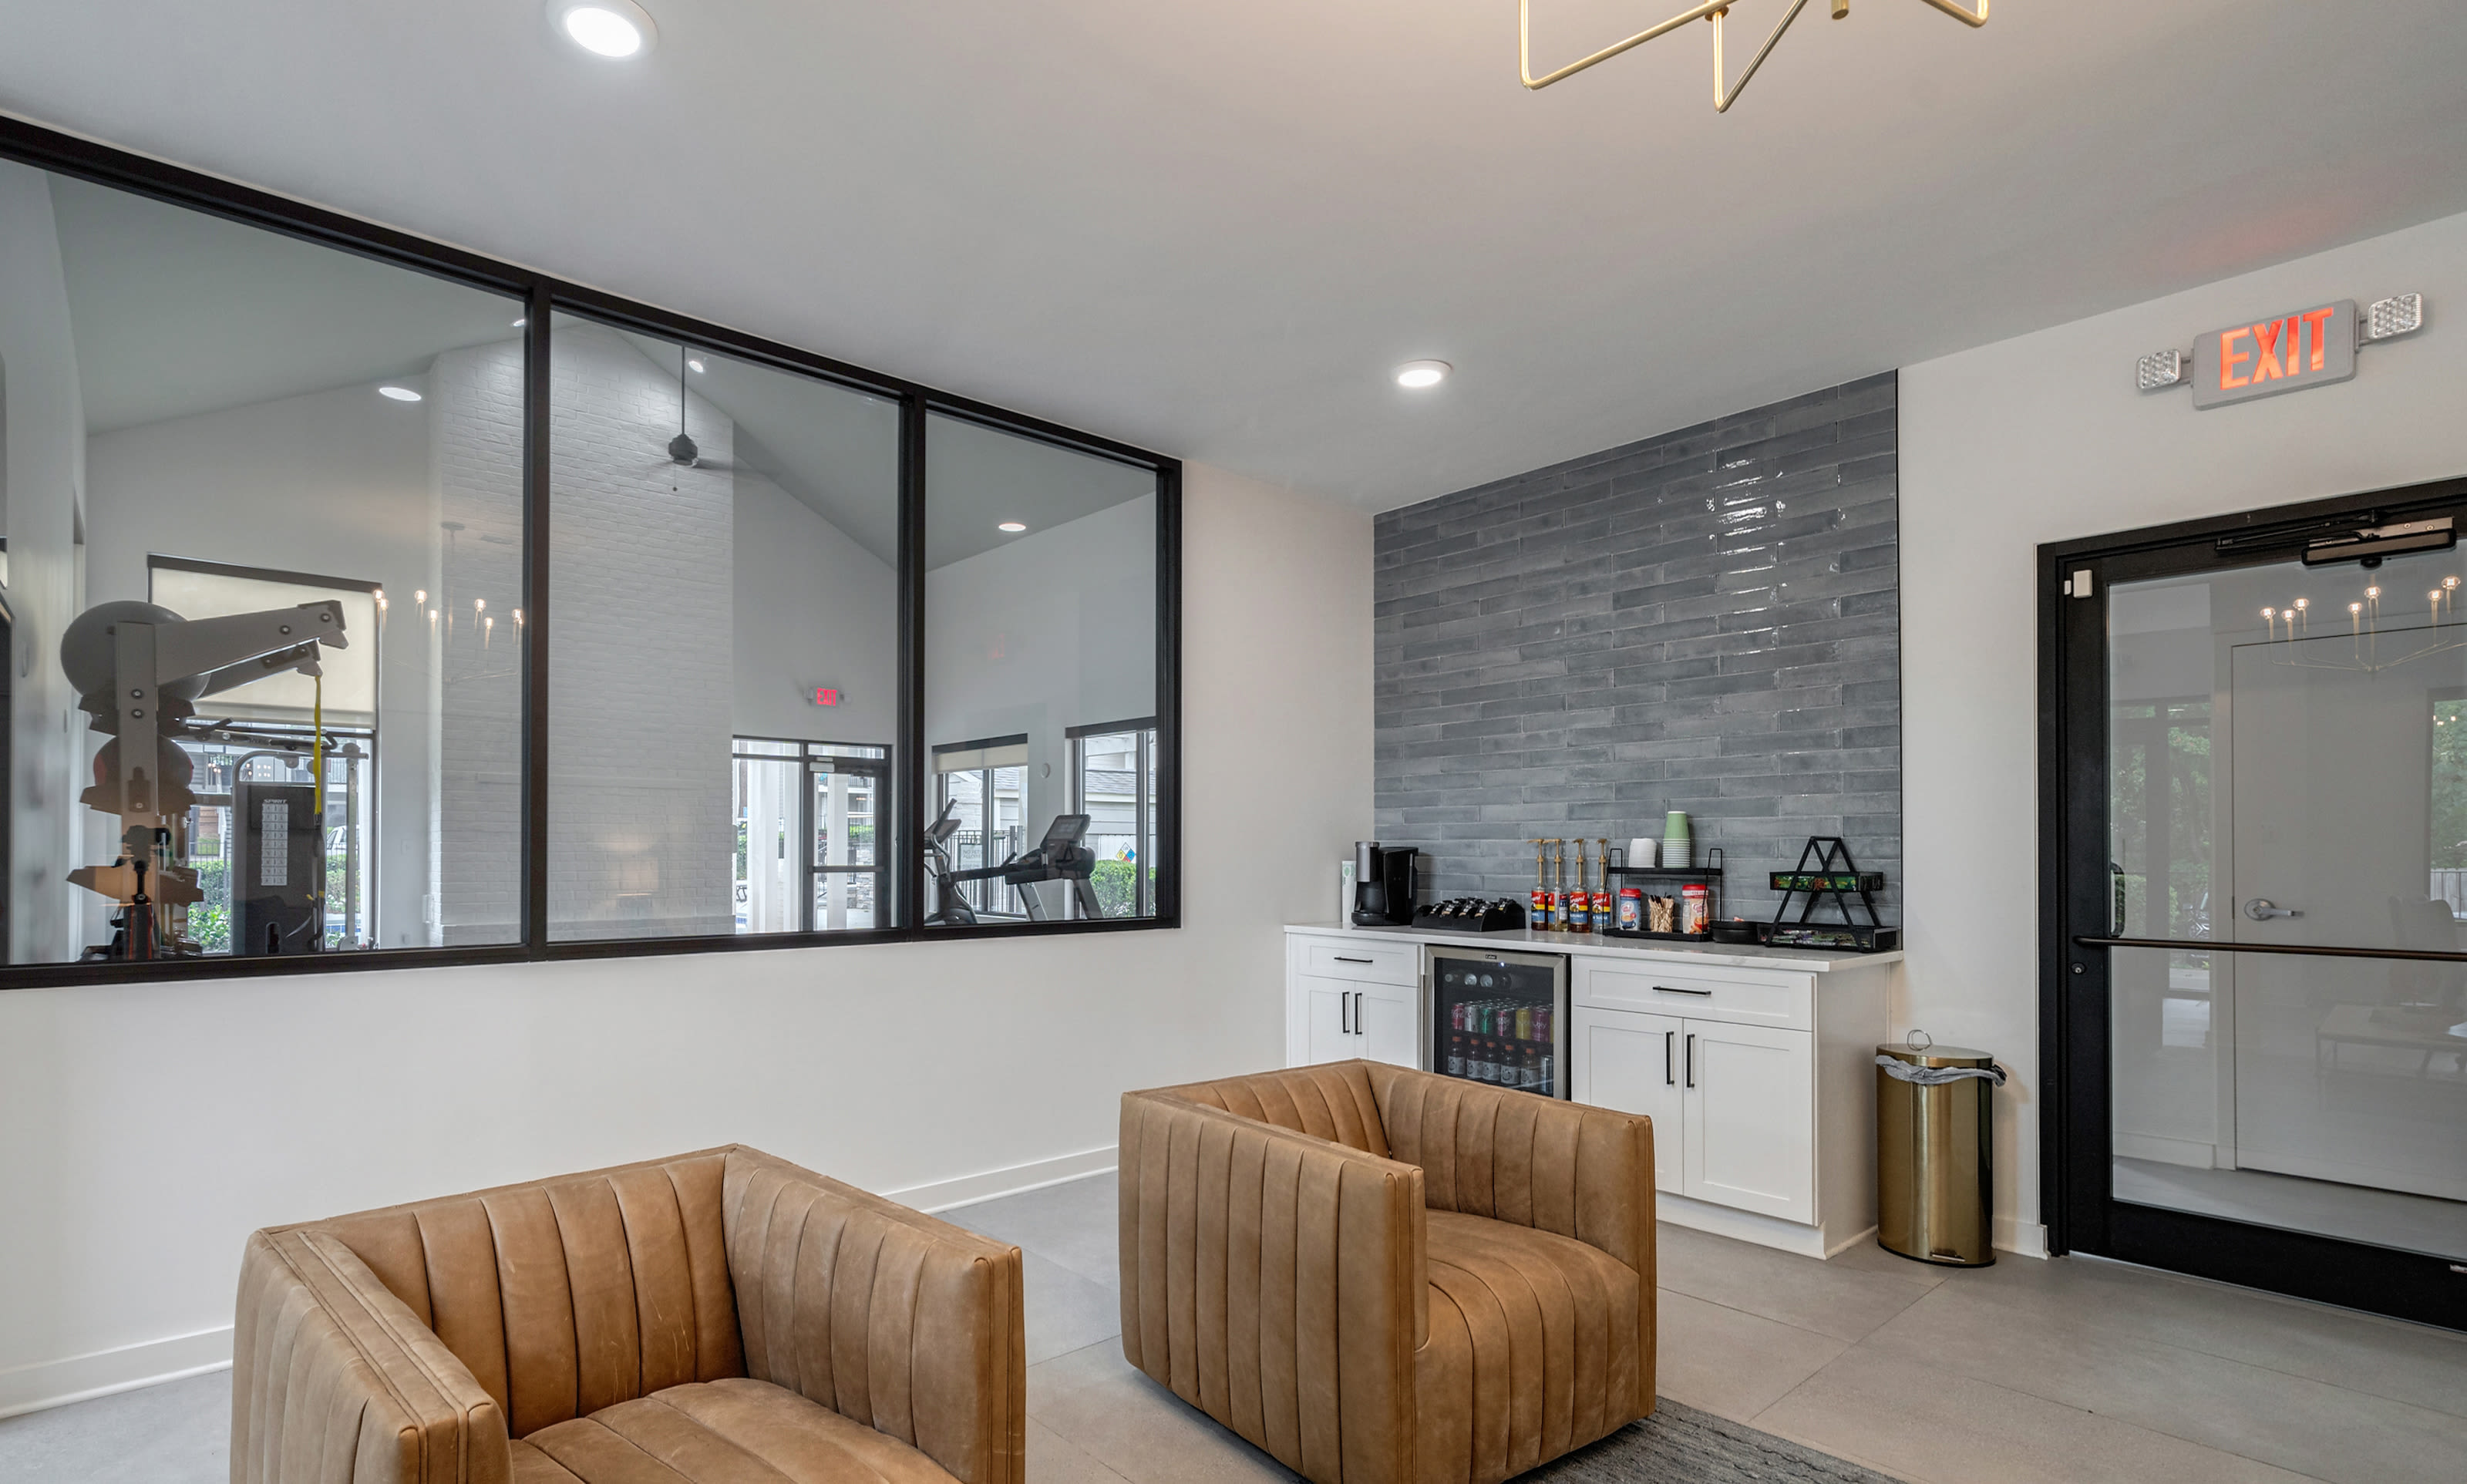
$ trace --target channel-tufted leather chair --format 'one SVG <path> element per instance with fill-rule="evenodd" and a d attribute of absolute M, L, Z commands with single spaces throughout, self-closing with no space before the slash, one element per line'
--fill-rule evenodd
<path fill-rule="evenodd" d="M 245 1247 L 236 1328 L 231 1476 L 236 1484 L 683 1484 L 760 1479 L 776 1484 L 1023 1484 L 1025 1379 L 1021 1252 L 750 1149 L 734 1147 L 255 1232 Z"/>
<path fill-rule="evenodd" d="M 1352 1061 L 1125 1094 L 1120 1110 L 1120 1237 L 1123 1351 L 1132 1364 L 1287 1467 L 1319 1484 L 1495 1484 L 1604 1436 L 1655 1408 L 1655 1236 L 1651 1120 L 1371 1062 Z"/>

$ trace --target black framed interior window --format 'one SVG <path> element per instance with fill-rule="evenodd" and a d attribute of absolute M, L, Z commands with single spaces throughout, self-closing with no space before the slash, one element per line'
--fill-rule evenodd
<path fill-rule="evenodd" d="M 0 426 L 11 477 L 0 492 L 0 620 L 25 665 L 6 688 L 5 984 L 664 952 L 1174 923 L 1178 736 L 1179 466 L 1169 459 L 11 121 L 0 121 Z M 1094 821 L 1069 728 L 1089 715 L 1151 717 L 1130 912 L 1108 906 L 1121 858 Z M 933 919 L 943 885 L 927 837 L 944 801 L 968 789 L 979 817 L 964 850 L 973 920 Z M 966 782 L 938 770 L 933 743 L 1017 734 L 1029 755 Z"/>

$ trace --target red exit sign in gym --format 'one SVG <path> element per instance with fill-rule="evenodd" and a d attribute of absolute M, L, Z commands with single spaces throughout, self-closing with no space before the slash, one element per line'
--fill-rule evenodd
<path fill-rule="evenodd" d="M 2349 379 L 2356 375 L 2357 306 L 2354 300 L 2343 300 L 2226 327 L 2198 336 L 2194 345 L 2192 385 L 2194 406 L 2205 409 Z"/>

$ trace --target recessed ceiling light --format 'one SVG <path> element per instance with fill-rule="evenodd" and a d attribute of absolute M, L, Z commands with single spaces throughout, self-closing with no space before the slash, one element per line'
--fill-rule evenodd
<path fill-rule="evenodd" d="M 522 328 L 526 326 L 527 323 L 527 317 L 517 319 L 511 323 L 511 327 Z"/>
<path fill-rule="evenodd" d="M 1009 533 L 1017 533 L 1026 531 L 1028 528 L 1024 523 L 1013 521 L 1007 521 L 998 524 L 998 530 Z"/>
<path fill-rule="evenodd" d="M 406 386 L 389 384 L 378 387 L 380 394 L 394 400 L 408 402 L 417 402 L 422 400 L 422 393 Z"/>
<path fill-rule="evenodd" d="M 1400 387 L 1418 390 L 1437 386 L 1448 376 L 1453 369 L 1447 362 L 1425 359 L 1407 362 L 1396 368 L 1393 378 Z"/>
<path fill-rule="evenodd" d="M 704 362 L 698 358 L 690 358 L 686 364 L 695 372 L 703 372 L 706 369 Z"/>
<path fill-rule="evenodd" d="M 646 11 L 630 0 L 551 0 L 548 9 L 551 21 L 561 34 L 576 44 L 599 56 L 614 59 L 629 58 L 648 50 L 656 38 L 656 29 Z"/>

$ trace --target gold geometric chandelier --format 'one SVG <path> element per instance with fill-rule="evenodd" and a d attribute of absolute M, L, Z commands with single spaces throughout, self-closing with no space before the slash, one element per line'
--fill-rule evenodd
<path fill-rule="evenodd" d="M 1519 0 L 1520 79 L 1528 90 L 1541 89 L 1702 18 L 1712 23 L 1712 92 L 1716 113 L 1727 111 L 1810 0 L 1796 0 L 1764 41 L 1734 84 L 1727 80 L 1724 45 L 1724 22 L 1732 0 L 1709 0 L 1592 55 L 1536 79 L 1529 58 L 1529 0 Z M 1977 29 L 1987 22 L 1990 0 L 1978 0 L 1975 12 L 1951 0 L 1923 0 L 1928 5 Z M 1847 18 L 1850 0 L 1831 0 L 1831 15 L 1836 20 Z"/>

